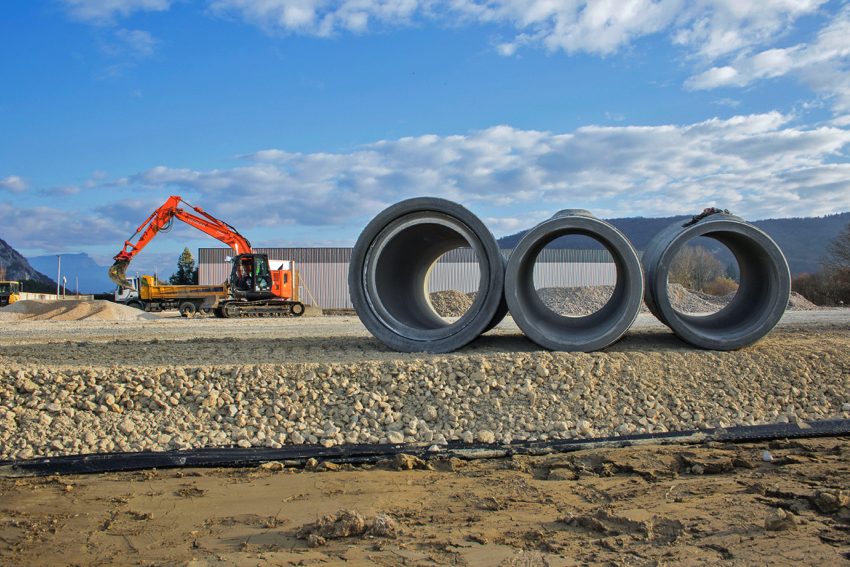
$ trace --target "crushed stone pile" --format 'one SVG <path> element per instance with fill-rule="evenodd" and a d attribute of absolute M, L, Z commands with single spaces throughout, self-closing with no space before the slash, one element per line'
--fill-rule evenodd
<path fill-rule="evenodd" d="M 431 293 L 430 300 L 436 312 L 442 317 L 459 317 L 463 316 L 475 300 L 468 295 L 456 290 L 447 290 Z"/>
<path fill-rule="evenodd" d="M 91 320 L 114 321 L 152 320 L 159 319 L 157 315 L 145 312 L 106 300 L 92 300 L 88 301 L 68 300 L 24 300 L 8 305 L 0 310 L 0 321 L 70 321 Z"/>
<path fill-rule="evenodd" d="M 543 303 L 550 309 L 560 315 L 583 316 L 596 312 L 604 306 L 613 294 L 614 286 L 590 286 L 588 287 L 558 287 L 542 288 L 538 290 L 538 295 Z"/>
<path fill-rule="evenodd" d="M 579 316 L 591 314 L 604 306 L 613 293 L 614 286 L 565 287 L 542 288 L 538 291 L 538 295 L 546 306 L 561 315 Z M 684 313 L 714 313 L 722 309 L 734 299 L 735 292 L 722 296 L 715 296 L 686 288 L 679 284 L 668 284 L 668 295 L 675 310 Z M 796 292 L 792 292 L 789 301 L 787 309 L 791 311 L 809 311 L 822 309 Z M 648 313 L 647 307 L 642 305 L 640 313 Z"/>
<path fill-rule="evenodd" d="M 681 313 L 713 313 L 719 311 L 729 303 L 735 294 L 732 293 L 722 297 L 717 297 L 687 289 L 680 284 L 668 284 L 667 288 L 669 297 L 672 305 L 675 310 Z"/>
<path fill-rule="evenodd" d="M 788 310 L 797 311 L 810 311 L 822 309 L 822 308 L 811 302 L 797 292 L 792 291 L 789 299 Z"/>
<path fill-rule="evenodd" d="M 655 352 L 565 353 L 554 352 L 504 353 L 348 363 L 303 363 L 194 366 L 113 366 L 105 367 L 20 364 L 0 361 L 0 460 L 64 454 L 176 450 L 218 446 L 271 447 L 306 444 L 328 447 L 358 443 L 424 443 L 438 446 L 452 440 L 487 443 L 517 440 L 569 439 L 850 417 L 850 350 L 826 341 L 796 350 L 784 348 L 782 357 L 767 348 L 724 352 L 692 350 Z"/>

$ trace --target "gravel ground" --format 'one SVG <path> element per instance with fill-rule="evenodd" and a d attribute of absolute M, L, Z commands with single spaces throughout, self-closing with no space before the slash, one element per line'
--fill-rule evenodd
<path fill-rule="evenodd" d="M 390 351 L 370 335 L 355 317 L 272 320 L 230 320 L 165 317 L 150 321 L 9 321 L 0 328 L 0 459 L 111 451 L 167 450 L 229 445 L 278 447 L 288 443 L 338 444 L 389 442 L 439 444 L 451 439 L 486 442 L 528 439 L 571 438 L 842 417 L 850 417 L 850 310 L 788 312 L 774 331 L 759 343 L 737 352 L 700 351 L 685 345 L 649 315 L 641 315 L 623 340 L 599 353 L 546 353 L 524 338 L 510 319 L 453 355 L 404 354 Z"/>

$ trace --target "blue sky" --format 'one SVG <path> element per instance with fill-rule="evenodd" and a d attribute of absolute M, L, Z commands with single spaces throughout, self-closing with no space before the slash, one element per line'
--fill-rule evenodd
<path fill-rule="evenodd" d="M 563 208 L 587 208 L 600 217 L 690 215 L 709 205 L 727 208 L 747 219 L 818 215 L 850 211 L 850 7 L 846 2 L 817 0 L 54 0 L 35 2 L 12 0 L 0 3 L 0 237 L 26 255 L 86 252 L 105 265 L 147 216 L 172 193 L 236 226 L 256 246 L 350 246 L 376 212 L 407 197 L 435 195 L 461 202 L 482 217 L 497 237 L 526 229 Z M 217 242 L 185 226 L 158 236 L 133 263 L 138 270 L 174 265 L 181 249 L 218 246 Z"/>

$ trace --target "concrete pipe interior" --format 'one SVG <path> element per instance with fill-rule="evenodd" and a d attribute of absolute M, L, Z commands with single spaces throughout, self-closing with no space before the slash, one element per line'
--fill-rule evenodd
<path fill-rule="evenodd" d="M 447 252 L 460 248 L 471 248 L 475 254 L 480 275 L 490 273 L 486 254 L 478 237 L 460 220 L 441 213 L 429 212 L 406 215 L 390 223 L 374 240 L 368 252 L 364 274 L 367 299 L 377 316 L 389 328 L 407 339 L 428 341 L 449 336 L 456 330 L 463 327 L 480 309 L 485 299 L 487 278 L 480 276 L 478 291 L 471 307 L 457 321 L 449 322 L 439 316 L 430 302 L 428 288 L 429 277 L 437 260 Z"/>
<path fill-rule="evenodd" d="M 643 295 L 642 274 L 639 261 L 632 247 L 616 230 L 599 220 L 575 215 L 560 214 L 534 228 L 524 237 L 509 260 L 506 287 L 509 308 L 515 320 L 528 337 L 541 346 L 556 350 L 587 351 L 603 348 L 620 338 L 636 318 Z M 535 262 L 542 250 L 555 239 L 570 235 L 579 235 L 588 237 L 603 245 L 613 258 L 616 270 L 616 281 L 610 298 L 602 308 L 588 315 L 580 316 L 563 316 L 549 309 L 540 298 L 534 285 L 533 276 Z"/>
<path fill-rule="evenodd" d="M 677 252 L 693 238 L 675 241 L 664 253 L 658 265 L 665 273 L 656 275 L 656 282 L 665 284 L 656 288 L 657 304 L 666 323 L 676 332 L 693 344 L 707 348 L 740 348 L 756 340 L 768 332 L 784 313 L 790 291 L 790 282 L 786 261 L 777 247 L 770 240 L 774 252 L 753 236 L 742 232 L 719 229 L 693 235 L 711 238 L 727 247 L 735 257 L 740 275 L 739 287 L 732 301 L 718 312 L 707 315 L 688 315 L 675 310 L 672 306 L 667 285 L 670 265 Z"/>

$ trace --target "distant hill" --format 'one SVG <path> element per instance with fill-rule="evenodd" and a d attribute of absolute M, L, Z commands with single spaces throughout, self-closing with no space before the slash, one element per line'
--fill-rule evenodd
<path fill-rule="evenodd" d="M 770 219 L 755 221 L 751 223 L 769 235 L 777 244 L 785 255 L 792 274 L 806 272 L 813 273 L 820 269 L 819 259 L 826 254 L 826 248 L 829 243 L 850 221 L 850 212 L 821 217 Z M 627 218 L 605 219 L 625 235 L 636 249 L 643 250 L 655 235 L 670 224 L 687 220 L 691 216 L 678 216 L 661 218 Z M 585 248 L 601 248 L 601 245 L 586 238 L 566 237 L 553 242 L 549 247 L 556 248 L 580 247 Z M 717 242 L 710 239 L 700 238 L 693 241 L 693 245 L 701 245 L 715 252 L 725 264 L 733 259 L 725 248 L 718 252 Z M 527 231 L 504 237 L 498 240 L 501 248 L 513 248 Z"/>
<path fill-rule="evenodd" d="M 76 282 L 75 277 L 79 282 L 79 293 L 84 294 L 92 294 L 110 292 L 115 289 L 115 284 L 109 279 L 105 268 L 95 263 L 93 259 L 84 253 L 78 254 L 61 254 L 61 275 L 67 278 L 66 286 L 69 291 L 75 291 Z M 50 273 L 56 273 L 57 267 L 57 259 L 55 255 L 47 255 L 28 258 L 31 265 L 37 269 Z"/>
<path fill-rule="evenodd" d="M 37 270 L 18 252 L 6 243 L 4 240 L 0 239 L 0 267 L 6 270 L 5 280 L 10 281 L 35 280 L 46 284 L 50 284 L 55 288 L 56 282 L 47 276 Z"/>

